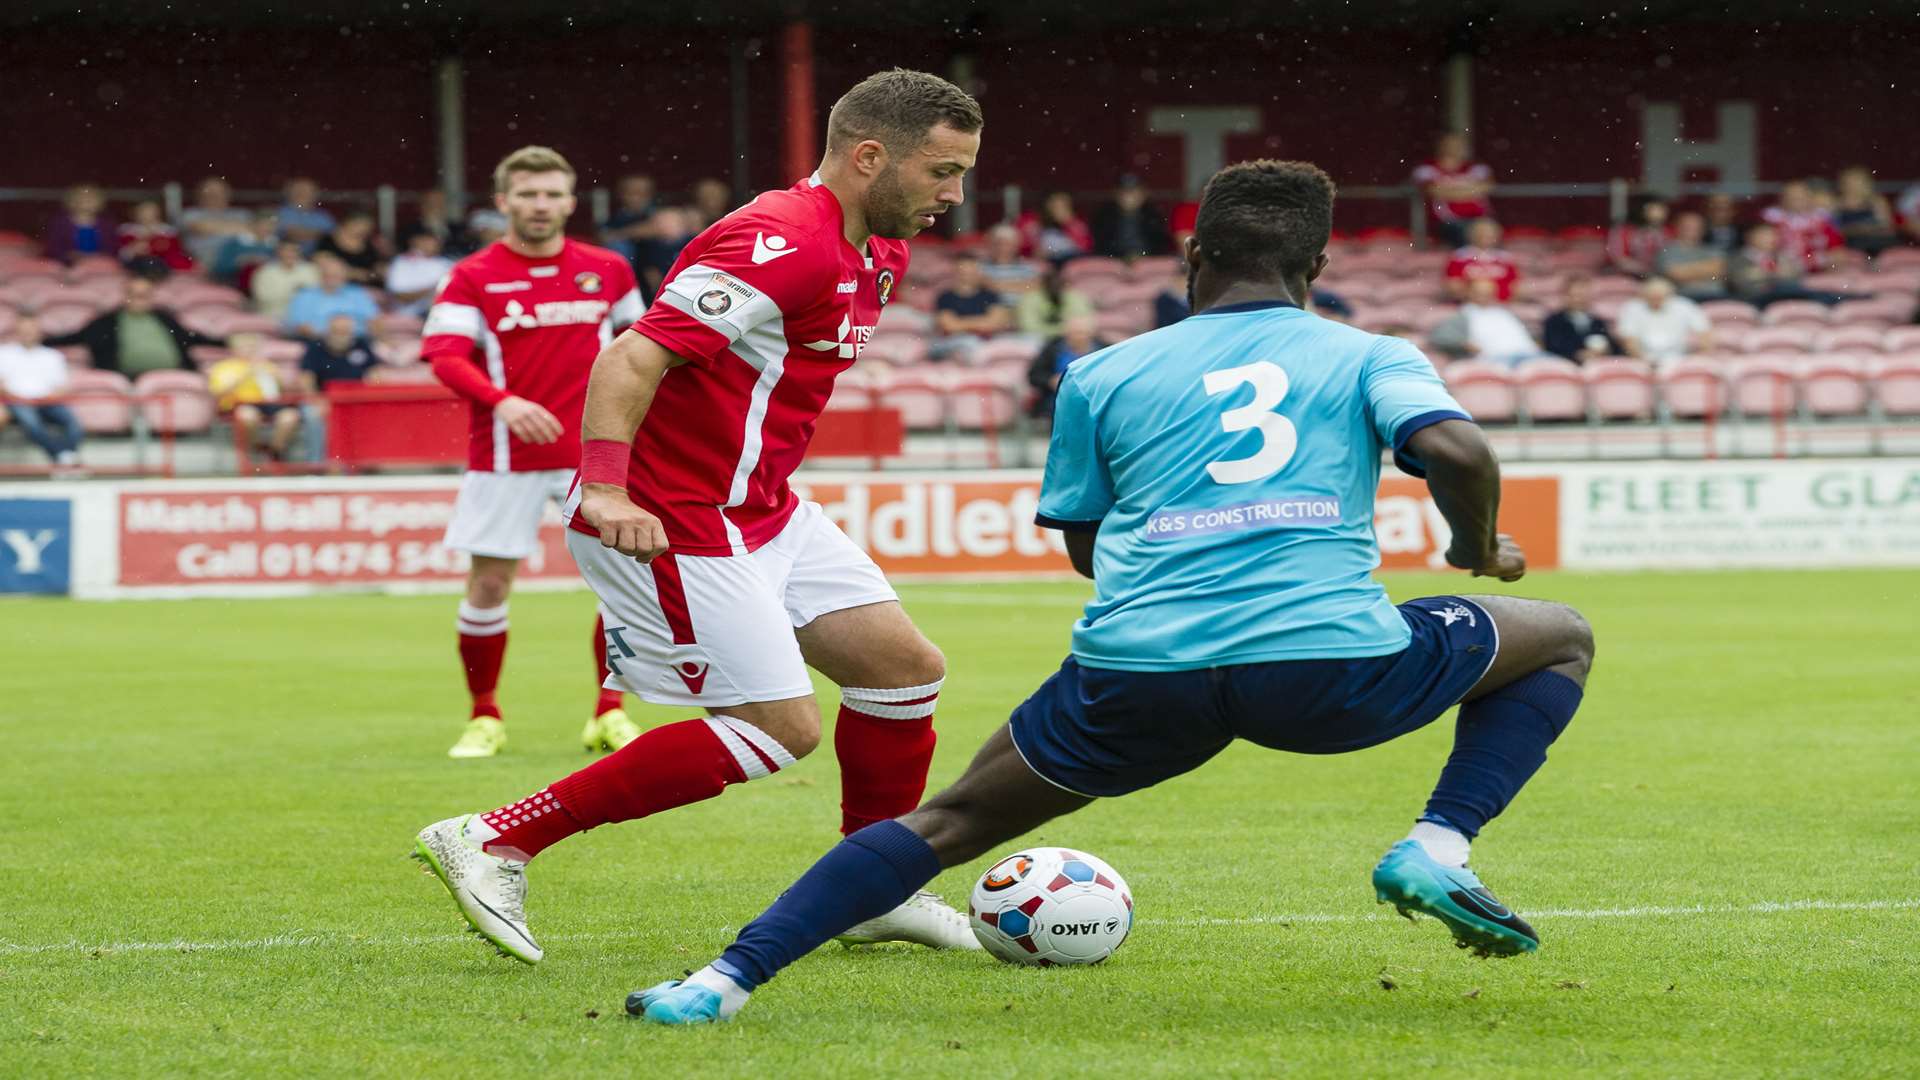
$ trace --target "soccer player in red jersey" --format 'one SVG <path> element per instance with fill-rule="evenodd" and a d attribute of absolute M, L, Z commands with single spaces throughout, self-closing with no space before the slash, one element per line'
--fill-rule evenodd
<path fill-rule="evenodd" d="M 472 700 L 471 720 L 449 755 L 456 758 L 491 757 L 505 744 L 505 730 L 495 696 L 507 642 L 508 595 L 520 560 L 535 553 L 540 520 L 548 502 L 564 502 L 580 459 L 579 425 L 593 359 L 618 331 L 638 319 L 642 306 L 630 265 L 611 251 L 566 238 L 562 230 L 575 205 L 574 171 L 562 156 L 546 147 L 527 146 L 507 156 L 494 171 L 495 204 L 510 221 L 506 237 L 456 264 L 428 313 L 422 353 L 439 379 L 471 403 L 469 462 L 444 543 L 472 556 L 467 591 L 458 613 L 459 650 Z M 581 738 L 589 750 L 618 750 L 640 734 L 621 708 L 620 690 L 607 688 L 602 629 L 596 621 L 592 647 L 600 677 L 597 705 Z"/>
<path fill-rule="evenodd" d="M 574 833 L 717 796 L 726 786 L 774 774 L 816 748 L 822 723 L 806 667 L 816 668 L 842 688 L 833 746 L 842 770 L 842 832 L 848 834 L 917 806 L 936 743 L 931 721 L 945 673 L 944 657 L 912 624 L 873 561 L 789 485 L 838 374 L 853 365 L 908 266 L 908 240 L 963 198 L 962 178 L 975 162 L 983 119 L 974 99 L 938 76 L 896 69 L 872 76 L 842 96 L 831 112 L 820 171 L 787 191 L 767 192 L 698 235 L 682 253 L 646 316 L 598 356 L 587 393 L 580 483 L 569 501 L 569 547 L 604 606 L 608 660 L 620 684 L 650 701 L 705 709 L 708 715 L 652 729 L 618 752 L 508 807 L 441 821 L 422 830 L 416 852 L 443 880 L 470 924 L 504 953 L 531 964 L 543 955 L 526 925 L 524 865 L 544 848 Z M 929 893 L 918 893 L 897 908 L 848 932 L 849 941 L 908 940 L 939 947 L 978 948 L 965 917 Z"/>

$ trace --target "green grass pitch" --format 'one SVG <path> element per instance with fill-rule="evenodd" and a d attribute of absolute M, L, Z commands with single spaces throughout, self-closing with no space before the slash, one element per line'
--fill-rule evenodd
<path fill-rule="evenodd" d="M 1475 868 L 1544 935 L 1537 957 L 1481 962 L 1453 949 L 1438 923 L 1407 924 L 1372 902 L 1367 871 L 1419 808 L 1449 745 L 1451 718 L 1382 749 L 1318 760 L 1235 747 L 1200 772 L 1053 824 L 1036 839 L 1086 848 L 1116 865 L 1135 889 L 1141 921 L 1113 962 L 1091 969 L 1029 970 L 905 947 L 821 951 L 767 986 L 734 1024 L 700 1031 L 646 1028 L 621 1016 L 624 993 L 705 962 L 836 837 L 837 778 L 830 751 L 708 803 L 568 840 L 531 867 L 531 916 L 548 956 L 538 969 L 507 962 L 467 936 L 441 888 L 406 858 L 414 830 L 437 818 L 505 803 L 584 763 L 573 739 L 591 699 L 585 594 L 516 596 L 503 699 L 513 740 L 504 758 L 459 764 L 442 756 L 463 718 L 449 596 L 124 603 L 0 602 L 0 822 L 0 1076 L 259 1076 L 1413 1076 L 1912 1076 L 1920 1022 L 1920 572 L 1696 575 L 1539 575 L 1501 590 L 1574 602 L 1596 626 L 1599 658 L 1585 705 L 1541 774 L 1476 846 Z M 951 658 L 934 784 L 954 778 L 980 740 L 1058 662 L 1083 586 L 1064 584 L 906 587 L 908 608 Z M 1461 578 L 1393 576 L 1396 598 L 1474 588 Z M 934 886 L 959 903 L 983 863 L 944 875 Z M 652 722 L 686 713 L 643 708 Z"/>

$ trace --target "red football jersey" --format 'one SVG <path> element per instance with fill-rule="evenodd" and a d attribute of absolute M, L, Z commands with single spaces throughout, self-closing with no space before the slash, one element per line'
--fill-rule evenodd
<path fill-rule="evenodd" d="M 500 472 L 578 468 L 580 455 L 580 423 L 591 366 L 599 350 L 643 311 L 634 276 L 628 261 L 612 251 L 568 239 L 557 256 L 537 259 L 523 256 L 499 241 L 457 263 L 431 307 L 423 331 L 422 355 L 449 386 L 469 399 L 471 406 L 469 469 Z M 566 432 L 554 444 L 534 445 L 519 441 L 493 413 L 494 405 L 507 396 L 519 396 L 544 406 L 562 422 Z"/>
<path fill-rule="evenodd" d="M 800 463 L 837 376 L 855 362 L 909 265 L 906 241 L 871 237 L 864 254 L 846 241 L 840 201 L 816 176 L 785 191 L 769 192 L 715 223 L 685 247 L 649 309 L 633 328 L 689 362 L 666 373 L 633 443 L 627 486 L 635 503 L 661 518 L 671 550 L 690 555 L 745 555 L 776 537 L 799 504 L 787 481 Z M 569 525 L 590 536 L 598 533 L 569 511 Z"/>
<path fill-rule="evenodd" d="M 1844 245 L 1844 238 L 1832 224 L 1830 216 L 1824 211 L 1818 210 L 1794 213 L 1775 205 L 1762 211 L 1762 219 L 1775 227 L 1780 236 L 1783 250 L 1802 262 L 1808 272 L 1825 270 L 1828 252 Z"/>
<path fill-rule="evenodd" d="M 1509 254 L 1502 250 L 1464 247 L 1455 251 L 1446 267 L 1445 276 L 1451 279 L 1463 279 L 1469 282 L 1482 279 L 1489 279 L 1496 282 L 1498 299 L 1511 300 L 1519 275 L 1517 264 Z"/>
<path fill-rule="evenodd" d="M 1486 181 L 1491 179 L 1491 170 L 1486 164 L 1477 162 L 1463 162 L 1450 168 L 1430 159 L 1417 167 L 1413 174 L 1413 182 L 1427 191 L 1440 182 L 1465 180 Z M 1484 195 L 1470 199 L 1454 201 L 1444 200 L 1430 193 L 1428 198 L 1430 215 L 1435 221 L 1450 222 L 1489 216 L 1491 212 L 1490 202 Z"/>

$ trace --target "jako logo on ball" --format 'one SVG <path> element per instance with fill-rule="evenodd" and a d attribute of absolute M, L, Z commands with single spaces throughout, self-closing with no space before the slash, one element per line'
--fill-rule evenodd
<path fill-rule="evenodd" d="M 1010 963 L 1034 966 L 1079 965 L 1102 962 L 1116 950 L 1131 930 L 1133 907 L 1130 891 L 1115 870 L 1095 857 L 1072 849 L 1042 848 L 1011 855 L 999 861 L 978 880 L 968 908 L 976 937 L 995 957 Z"/>

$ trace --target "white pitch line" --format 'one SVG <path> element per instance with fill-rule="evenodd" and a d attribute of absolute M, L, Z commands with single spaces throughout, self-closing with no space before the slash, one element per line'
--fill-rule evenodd
<path fill-rule="evenodd" d="M 40 954 L 55 952 L 206 952 L 365 945 L 379 947 L 456 943 L 474 940 L 466 934 L 407 935 L 394 938 L 295 932 L 256 939 L 196 942 L 182 940 L 90 943 L 76 941 L 39 944 L 23 944 L 0 941 L 0 955 Z M 1586 909 L 1539 909 L 1522 913 L 1531 919 L 1598 919 L 1716 915 L 1760 915 L 1812 911 L 1856 912 L 1869 911 L 1899 911 L 1920 909 L 1920 898 L 1861 901 L 1803 900 L 1711 905 L 1651 906 Z M 1142 924 L 1186 927 L 1348 923 L 1389 919 L 1385 913 L 1305 913 L 1257 916 L 1205 918 L 1141 919 Z M 600 932 L 541 936 L 548 941 L 620 940 L 632 937 L 631 932 Z"/>

